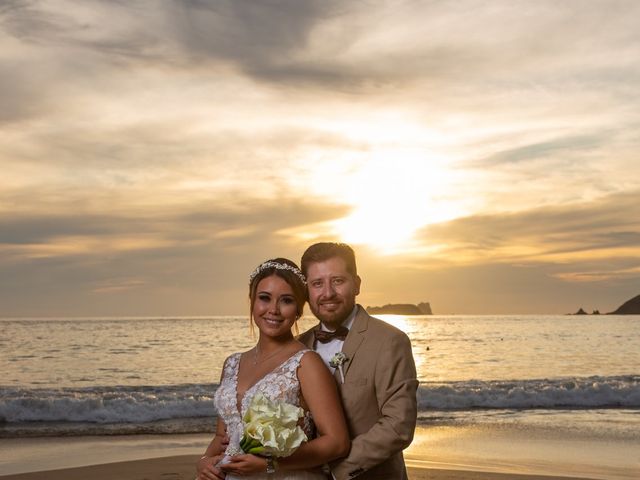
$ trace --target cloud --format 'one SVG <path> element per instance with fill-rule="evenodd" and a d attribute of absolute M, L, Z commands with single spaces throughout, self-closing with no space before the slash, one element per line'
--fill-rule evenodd
<path fill-rule="evenodd" d="M 0 64 L 0 91 L 2 95 L 0 102 L 0 125 L 23 121 L 35 117 L 50 107 L 45 97 L 38 87 L 37 83 L 30 75 L 23 62 L 15 61 L 5 61 Z"/>
<path fill-rule="evenodd" d="M 551 157 L 575 158 L 577 156 L 581 156 L 599 147 L 608 140 L 610 133 L 604 132 L 598 132 L 597 134 L 587 135 L 567 135 L 563 137 L 555 138 L 545 141 L 515 147 L 508 150 L 502 151 L 485 159 L 478 161 L 477 164 L 486 167 L 491 167 L 492 165 L 509 164 L 539 160 L 545 160 Z M 471 162 L 468 166 L 475 166 Z"/>
<path fill-rule="evenodd" d="M 63 256 L 111 253 L 121 251 L 136 251 L 140 249 L 164 249 L 168 247 L 214 243 L 221 247 L 258 242 L 267 232 L 273 235 L 285 229 L 332 220 L 345 214 L 345 207 L 328 203 L 309 203 L 299 199 L 283 196 L 270 200 L 246 197 L 235 202 L 196 202 L 179 207 L 174 206 L 171 211 L 123 212 L 115 214 L 66 211 L 48 215 L 39 214 L 14 216 L 6 215 L 0 219 L 0 247 L 18 249 L 38 245 L 44 248 L 48 245 L 52 248 L 51 256 L 56 256 L 56 244 L 63 244 L 70 247 L 63 252 Z M 88 241 L 88 248 L 83 246 Z"/>
<path fill-rule="evenodd" d="M 145 285 L 146 281 L 134 278 L 111 278 L 97 284 L 93 289 L 93 293 L 109 293 L 120 292 L 139 288 Z"/>
<path fill-rule="evenodd" d="M 294 0 L 281 0 L 267 3 L 256 0 L 237 2 L 230 0 L 213 2 L 199 1 L 172 2 L 168 10 L 175 18 L 174 25 L 178 39 L 185 45 L 185 49 L 198 55 L 225 58 L 256 70 L 262 66 L 287 60 L 291 53 L 305 49 L 312 29 L 328 11 L 335 8 L 335 3 L 317 0 L 302 2 Z"/>
<path fill-rule="evenodd" d="M 628 15 L 619 15 L 616 8 L 596 2 L 584 9 L 584 3 L 528 2 L 496 2 L 488 6 L 474 2 L 380 2 L 376 4 L 286 0 L 275 2 L 221 0 L 213 2 L 190 1 L 84 2 L 83 8 L 62 2 L 16 2 L 1 12 L 5 31 L 30 53 L 22 69 L 43 73 L 36 85 L 59 96 L 73 94 L 64 90 L 61 83 L 71 81 L 73 93 L 101 93 L 126 88 L 145 88 L 152 92 L 161 84 L 172 84 L 181 74 L 188 83 L 179 91 L 163 91 L 164 95 L 185 95 L 199 79 L 247 77 L 249 88 L 268 91 L 286 101 L 291 95 L 326 102 L 327 98 L 354 101 L 366 93 L 368 102 L 399 105 L 432 119 L 434 114 L 445 113 L 478 124 L 478 118 L 514 122 L 513 112 L 526 110 L 527 114 L 516 120 L 515 126 L 530 127 L 531 122 L 566 115 L 568 123 L 576 118 L 571 112 L 596 108 L 600 114 L 622 100 L 634 102 L 633 86 L 640 73 L 637 62 L 639 39 L 631 20 L 639 6 L 634 2 L 617 3 Z"/>
<path fill-rule="evenodd" d="M 440 262 L 452 264 L 485 264 L 494 262 L 521 265 L 549 264 L 562 266 L 565 272 L 554 273 L 556 277 L 568 280 L 580 278 L 581 274 L 569 269 L 579 269 L 586 265 L 600 265 L 610 278 L 617 270 L 626 274 L 638 266 L 634 259 L 639 255 L 640 235 L 640 191 L 611 195 L 605 199 L 594 202 L 543 208 L 516 213 L 495 215 L 479 215 L 425 228 L 422 232 L 421 243 L 434 246 L 430 254 Z M 611 263 L 615 259 L 628 266 L 622 268 L 618 265 L 606 269 L 607 262 Z"/>
<path fill-rule="evenodd" d="M 244 299 L 247 274 L 262 260 L 282 255 L 298 261 L 305 243 L 283 233 L 287 228 L 325 221 L 344 214 L 344 207 L 282 197 L 270 201 L 245 199 L 235 205 L 208 203 L 186 205 L 173 211 L 142 214 L 85 214 L 71 210 L 53 215 L 3 217 L 0 221 L 0 302 L 6 315 L 16 312 L 37 315 L 51 315 L 55 313 L 92 311 L 105 314 L 143 314 L 150 312 L 184 313 L 185 305 L 191 305 L 191 312 L 199 314 L 237 313 L 245 308 L 229 299 Z"/>
<path fill-rule="evenodd" d="M 156 65 L 192 69 L 203 63 L 209 67 L 231 64 L 254 79 L 280 85 L 305 85 L 331 88 L 342 87 L 345 92 L 395 92 L 398 86 L 451 88 L 459 94 L 475 92 L 479 88 L 494 93 L 532 87 L 545 88 L 558 82 L 576 82 L 575 71 L 586 73 L 581 85 L 585 86 L 599 76 L 610 85 L 608 71 L 615 68 L 620 82 L 632 71 L 639 72 L 636 63 L 638 45 L 633 20 L 640 7 L 634 1 L 618 2 L 615 7 L 594 1 L 586 9 L 583 2 L 495 2 L 489 5 L 472 2 L 364 2 L 350 3 L 321 0 L 280 0 L 275 2 L 219 0 L 211 2 L 187 1 L 84 2 L 82 9 L 70 2 L 14 2 L 1 12 L 6 30 L 23 42 L 56 48 L 77 49 L 87 55 L 97 55 L 94 61 L 129 62 L 128 67 Z"/>
<path fill-rule="evenodd" d="M 564 281 L 571 282 L 601 282 L 616 279 L 634 279 L 640 277 L 640 266 L 632 267 L 620 269 L 613 269 L 597 271 L 564 272 L 554 274 L 553 276 Z"/>
<path fill-rule="evenodd" d="M 210 65 L 225 63 L 235 65 L 249 74 L 259 77 L 279 76 L 278 71 L 295 70 L 289 57 L 306 50 L 310 34 L 316 24 L 336 9 L 337 2 L 283 0 L 265 3 L 257 0 L 238 2 L 226 0 L 212 2 L 196 1 L 146 1 L 120 2 L 95 0 L 86 2 L 80 7 L 70 2 L 14 2 L 0 11 L 6 31 L 26 44 L 44 46 L 53 51 L 62 48 L 75 50 L 84 57 L 94 55 L 94 61 L 128 63 L 130 67 L 135 63 L 164 65 L 170 67 L 190 68 L 204 61 Z"/>
<path fill-rule="evenodd" d="M 549 285 L 632 281 L 638 252 L 637 200 L 640 109 L 636 93 L 640 70 L 640 35 L 636 26 L 640 3 L 632 1 L 568 1 L 344 2 L 315 0 L 119 1 L 13 0 L 0 5 L 0 164 L 0 242 L 5 305 L 33 304 L 33 308 L 75 306 L 74 293 L 104 312 L 113 307 L 105 298 L 119 298 L 118 305 L 142 312 L 146 304 L 171 309 L 168 298 L 178 298 L 183 305 L 206 305 L 208 289 L 221 290 L 211 296 L 225 303 L 232 285 L 244 285 L 243 272 L 273 253 L 298 255 L 304 243 L 328 236 L 329 223 L 383 199 L 359 229 L 374 232 L 390 203 L 390 219 L 402 221 L 402 201 L 417 226 L 462 214 L 466 217 L 422 229 L 411 249 L 398 256 L 398 289 L 405 289 L 412 264 L 430 268 L 452 284 L 459 274 L 482 278 L 480 271 L 526 280 L 548 278 Z M 388 276 L 381 264 L 374 275 Z"/>

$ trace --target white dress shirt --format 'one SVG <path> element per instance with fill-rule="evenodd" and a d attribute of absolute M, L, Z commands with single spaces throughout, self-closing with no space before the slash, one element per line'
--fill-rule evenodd
<path fill-rule="evenodd" d="M 336 353 L 341 351 L 345 340 L 335 338 L 326 343 L 315 342 L 315 350 L 322 358 L 324 362 L 331 371 L 333 373 L 335 369 L 329 365 L 330 360 Z M 353 324 L 357 311 L 358 307 L 357 304 L 342 325 L 350 330 Z M 321 330 L 326 331 L 335 331 L 329 329 L 321 322 Z"/>

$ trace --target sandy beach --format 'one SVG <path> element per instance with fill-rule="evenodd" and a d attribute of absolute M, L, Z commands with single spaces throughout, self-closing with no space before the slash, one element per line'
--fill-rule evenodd
<path fill-rule="evenodd" d="M 548 428 L 538 429 L 531 425 L 525 429 L 522 425 L 494 427 L 418 427 L 413 443 L 404 453 L 411 479 L 465 479 L 472 480 L 577 478 L 599 480 L 636 480 L 640 472 L 639 441 L 627 437 L 577 435 L 567 427 L 560 432 Z M 210 434 L 183 434 L 178 435 L 125 435 L 69 437 L 9 438 L 0 439 L 0 479 L 31 480 L 41 479 L 56 480 L 92 479 L 153 480 L 193 479 L 195 463 L 210 440 Z"/>
<path fill-rule="evenodd" d="M 188 455 L 121 462 L 73 468 L 0 476 L 4 480 L 115 480 L 183 480 L 192 479 L 194 475 L 194 466 L 198 456 Z M 451 480 L 455 479 L 462 480 L 549 480 L 567 478 L 585 478 L 583 477 L 558 477 L 535 475 L 512 474 L 488 472 L 423 468 L 412 467 L 409 476 L 411 480 Z"/>

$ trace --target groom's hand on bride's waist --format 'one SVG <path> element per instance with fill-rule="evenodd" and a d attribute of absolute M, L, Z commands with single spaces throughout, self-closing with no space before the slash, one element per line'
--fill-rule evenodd
<path fill-rule="evenodd" d="M 216 466 L 223 457 L 223 455 L 218 455 L 212 457 L 204 456 L 199 459 L 196 466 L 197 472 L 196 480 L 224 480 L 226 473 Z"/>

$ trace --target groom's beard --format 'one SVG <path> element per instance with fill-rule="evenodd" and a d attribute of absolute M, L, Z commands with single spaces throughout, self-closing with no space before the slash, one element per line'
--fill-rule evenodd
<path fill-rule="evenodd" d="M 313 313 L 325 326 L 331 330 L 337 329 L 349 316 L 355 306 L 355 298 L 345 298 L 338 295 L 334 295 L 329 298 L 320 298 L 315 302 L 309 304 Z"/>

